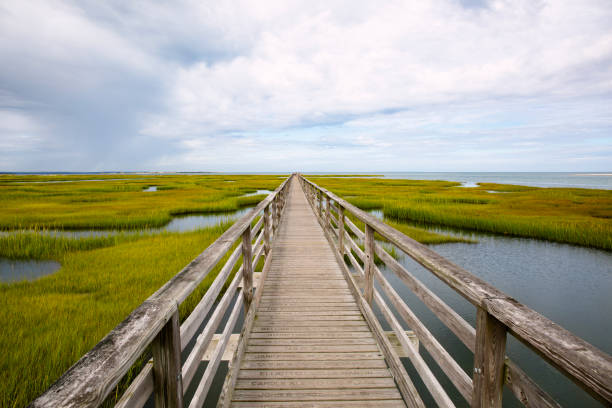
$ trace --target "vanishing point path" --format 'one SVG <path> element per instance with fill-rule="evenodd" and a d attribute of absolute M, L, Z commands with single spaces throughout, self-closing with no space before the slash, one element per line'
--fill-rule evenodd
<path fill-rule="evenodd" d="M 373 335 L 358 307 L 323 231 L 299 184 L 296 180 L 291 184 L 284 214 L 275 239 L 271 267 L 265 280 L 262 296 L 232 396 L 232 406 L 244 407 L 305 406 L 328 407 L 405 407 L 404 403 Z"/>

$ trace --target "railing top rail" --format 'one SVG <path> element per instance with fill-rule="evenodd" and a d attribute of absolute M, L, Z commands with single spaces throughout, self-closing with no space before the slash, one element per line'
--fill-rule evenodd
<path fill-rule="evenodd" d="M 82 357 L 39 397 L 31 403 L 32 407 L 71 407 L 92 406 L 101 404 L 123 376 L 176 311 L 178 307 L 197 287 L 256 218 L 262 210 L 269 206 L 293 176 L 291 175 L 253 209 L 238 220 L 205 250 L 139 306 L 124 320 L 109 333 L 93 348 Z"/>
<path fill-rule="evenodd" d="M 326 195 L 361 221 L 372 228 L 379 234 L 394 244 L 473 304 L 483 309 L 506 326 L 515 337 L 565 374 L 596 398 L 602 401 L 612 402 L 612 357 L 528 307 L 462 268 L 454 264 L 424 245 L 419 243 L 331 192 L 306 179 L 300 174 L 301 179 Z"/>

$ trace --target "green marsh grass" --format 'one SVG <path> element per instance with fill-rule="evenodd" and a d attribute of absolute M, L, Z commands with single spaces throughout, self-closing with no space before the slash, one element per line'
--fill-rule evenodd
<path fill-rule="evenodd" d="M 0 323 L 4 329 L 0 339 L 0 348 L 5 351 L 0 359 L 0 368 L 3 373 L 11 373 L 0 382 L 0 406 L 21 407 L 41 393 L 66 370 L 129 314 L 136 307 L 165 283 L 219 236 L 227 225 L 185 233 L 164 233 L 148 236 L 102 248 L 76 251 L 60 249 L 55 254 L 63 252 L 62 256 L 56 257 L 62 265 L 59 271 L 31 282 L 27 281 L 0 285 Z M 188 315 L 211 284 L 219 268 L 215 269 L 181 306 L 181 317 Z"/>
<path fill-rule="evenodd" d="M 608 190 L 565 188 L 544 188 L 484 183 L 474 188 L 459 187 L 460 183 L 444 181 L 358 178 L 347 179 L 311 177 L 312 181 L 326 188 L 365 210 L 374 209 L 382 210 L 387 222 L 419 241 L 425 242 L 407 232 L 413 227 L 402 223 L 411 222 L 433 225 L 439 225 L 498 234 L 546 240 L 608 250 L 612 250 L 612 191 Z"/>
<path fill-rule="evenodd" d="M 232 211 L 257 203 L 264 195 L 241 197 L 256 190 L 274 190 L 283 180 L 277 176 L 230 176 L 234 183 L 225 183 L 225 176 L 164 175 L 160 176 L 26 176 L 0 175 L 0 229 L 7 231 L 0 235 L 0 256 L 15 259 L 53 259 L 60 262 L 61 268 L 55 273 L 35 280 L 0 284 L 0 324 L 4 328 L 0 337 L 0 372 L 7 373 L 0 382 L 0 407 L 23 407 L 45 390 L 73 364 L 132 311 L 214 241 L 231 223 L 184 233 L 121 233 L 110 236 L 75 238 L 46 234 L 45 229 L 112 229 L 127 230 L 163 226 L 176 214 L 185 212 Z M 181 320 L 191 312 L 217 275 L 218 265 L 180 307 Z M 57 183 L 32 183 L 36 181 L 88 180 L 93 178 L 106 180 Z M 158 186 L 157 192 L 142 192 L 143 188 L 152 185 Z M 126 386 L 123 380 L 116 394 Z"/>

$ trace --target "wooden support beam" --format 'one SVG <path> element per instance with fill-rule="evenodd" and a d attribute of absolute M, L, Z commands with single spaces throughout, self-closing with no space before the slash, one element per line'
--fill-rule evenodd
<path fill-rule="evenodd" d="M 244 306 L 245 314 L 248 310 L 253 296 L 252 290 L 253 280 L 253 268 L 251 263 L 252 255 L 251 230 L 250 226 L 248 226 L 242 236 L 242 247 L 243 265 L 242 269 L 243 283 L 244 287 L 243 288 Z"/>
<path fill-rule="evenodd" d="M 365 229 L 365 245 L 364 274 L 364 297 L 368 303 L 368 304 L 372 305 L 373 293 L 374 267 L 374 230 L 370 226 L 366 224 Z"/>
<path fill-rule="evenodd" d="M 507 328 L 485 310 L 481 308 L 477 308 L 477 319 L 473 382 L 474 386 L 474 393 L 472 399 L 472 407 L 477 408 L 500 408 L 502 404 L 502 394 L 504 377 L 506 334 Z"/>
<path fill-rule="evenodd" d="M 264 210 L 264 248 L 266 259 L 269 255 L 270 249 L 271 248 L 270 241 L 271 233 L 270 210 L 269 206 L 267 206 Z"/>
<path fill-rule="evenodd" d="M 180 331 L 178 308 L 166 324 L 161 330 L 152 343 L 153 365 L 154 392 L 155 408 L 183 408 L 183 391 L 182 387 Z"/>
<path fill-rule="evenodd" d="M 344 208 L 338 205 L 338 232 L 339 230 L 338 239 L 338 245 L 341 257 L 343 258 L 344 256 L 344 237 L 345 233 L 344 220 Z"/>

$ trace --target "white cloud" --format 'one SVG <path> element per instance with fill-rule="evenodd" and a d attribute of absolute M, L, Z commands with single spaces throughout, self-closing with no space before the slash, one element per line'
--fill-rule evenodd
<path fill-rule="evenodd" d="M 169 170 L 212 170 L 242 165 L 258 169 L 319 165 L 331 170 L 405 165 L 407 155 L 416 155 L 412 170 L 443 162 L 469 169 L 480 154 L 490 157 L 481 163 L 543 163 L 544 145 L 557 144 L 567 159 L 579 144 L 596 159 L 591 167 L 605 162 L 592 146 L 610 145 L 602 135 L 612 127 L 609 105 L 612 94 L 612 7 L 608 0 L 567 1 L 563 0 L 492 0 L 479 7 L 465 7 L 457 0 L 365 2 L 324 0 L 251 2 L 247 1 L 207 2 L 184 0 L 169 3 L 143 2 L 49 0 L 28 2 L 10 1 L 0 6 L 0 59 L 15 62 L 0 68 L 0 92 L 10 92 L 13 108 L 19 99 L 36 108 L 59 111 L 36 116 L 39 128 L 31 133 L 60 139 L 70 132 L 85 140 L 87 128 L 98 129 L 92 138 L 110 137 L 113 143 L 102 143 L 122 151 L 138 142 L 149 147 L 141 163 Z M 95 145 L 76 163 L 95 163 L 99 168 L 104 160 L 117 166 L 131 166 L 134 160 L 101 159 L 100 144 L 88 139 L 83 145 Z M 105 158 L 119 154 L 111 149 Z M 509 157 L 520 151 L 525 157 Z"/>

